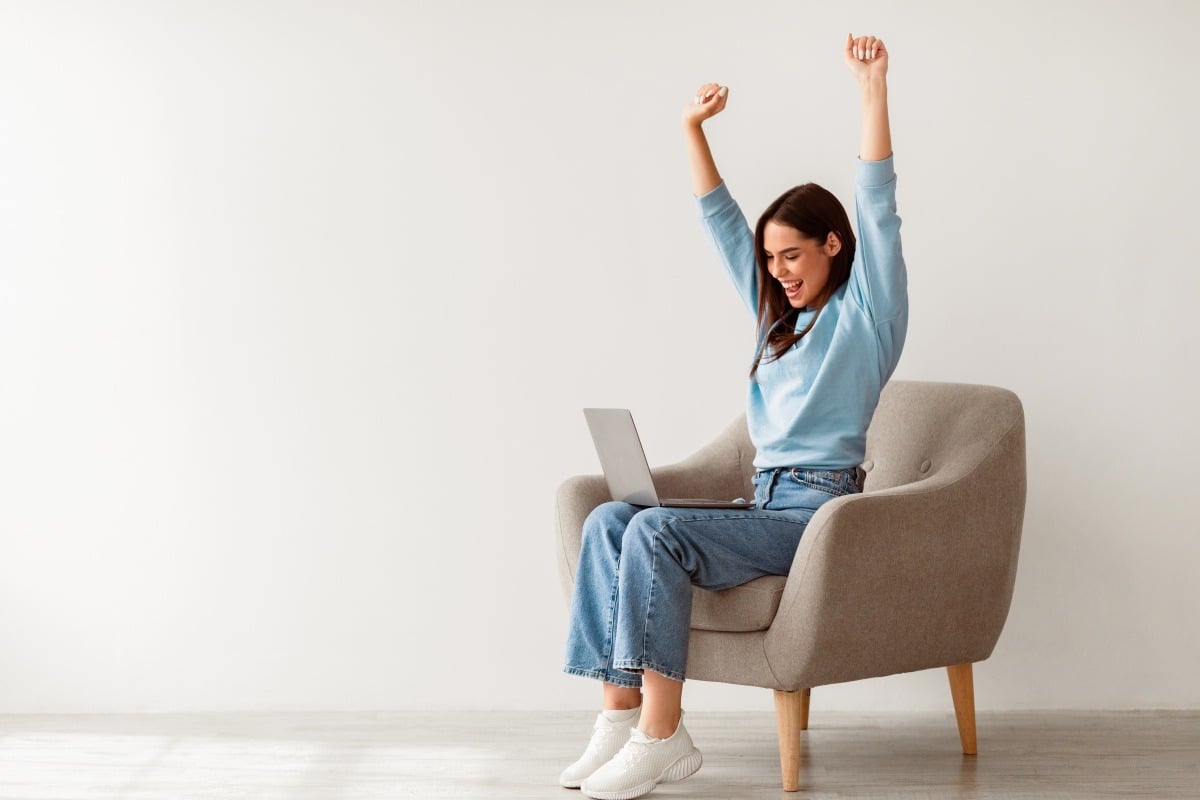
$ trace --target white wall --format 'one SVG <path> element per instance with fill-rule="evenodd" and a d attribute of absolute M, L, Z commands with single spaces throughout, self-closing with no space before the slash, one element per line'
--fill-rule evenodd
<path fill-rule="evenodd" d="M 891 108 L 913 320 L 897 377 L 1001 384 L 1026 403 L 1030 489 L 1014 605 L 994 657 L 975 670 L 979 708 L 1200 706 L 1200 540 L 1194 503 L 1200 235 L 1194 41 L 1200 6 L 1190 2 L 1006 2 L 984 11 L 963 3 L 564 3 L 7 2 L 0 9 L 0 712 L 57 712 L 413 708 L 593 708 L 597 685 L 559 673 L 566 616 L 553 560 L 553 490 L 566 475 L 599 471 L 579 408 L 611 404 L 633 408 L 653 463 L 678 460 L 740 414 L 753 327 L 697 224 L 677 116 L 702 81 L 732 86 L 728 110 L 707 127 L 722 173 L 751 220 L 783 189 L 813 179 L 850 202 L 859 126 L 856 87 L 839 59 L 845 32 L 876 32 L 891 46 Z M 817 708 L 950 708 L 941 671 L 821 688 Z M 770 708 L 770 692 L 693 682 L 684 703 L 692 709 Z"/>

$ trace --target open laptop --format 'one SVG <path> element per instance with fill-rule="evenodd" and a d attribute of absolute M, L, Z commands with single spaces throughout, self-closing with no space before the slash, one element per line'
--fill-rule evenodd
<path fill-rule="evenodd" d="M 739 498 L 734 500 L 659 498 L 653 483 L 651 470 L 635 427 L 630 410 L 613 408 L 583 408 L 584 412 L 610 492 L 614 500 L 620 500 L 637 506 L 656 507 L 712 508 L 754 508 L 754 502 Z"/>

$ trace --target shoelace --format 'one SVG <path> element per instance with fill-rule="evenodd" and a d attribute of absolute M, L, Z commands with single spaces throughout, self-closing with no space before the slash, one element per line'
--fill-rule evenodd
<path fill-rule="evenodd" d="M 620 723 L 610 723 L 601 719 L 597 719 L 594 724 L 593 729 L 593 733 L 585 751 L 584 758 L 593 754 L 601 748 L 605 739 L 614 726 Z"/>
<path fill-rule="evenodd" d="M 649 742 L 642 742 L 632 737 L 617 754 L 614 758 L 623 768 L 631 768 L 646 757 L 649 749 Z"/>

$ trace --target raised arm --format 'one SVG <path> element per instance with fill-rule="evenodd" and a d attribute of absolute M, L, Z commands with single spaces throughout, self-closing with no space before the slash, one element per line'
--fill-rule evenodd
<path fill-rule="evenodd" d="M 693 191 L 701 222 L 738 293 L 751 314 L 756 314 L 758 292 L 753 233 L 746 218 L 717 171 L 702 125 L 703 121 L 725 109 L 729 88 L 710 83 L 701 86 L 692 101 L 685 106 L 682 117 Z"/>
<path fill-rule="evenodd" d="M 888 53 L 882 41 L 873 36 L 848 37 L 845 44 L 845 62 L 859 84 L 862 103 L 862 139 L 856 170 L 855 206 L 858 231 L 858 245 L 849 283 L 849 295 L 875 319 L 880 336 L 892 349 L 893 363 L 902 346 L 907 323 L 907 271 L 902 251 L 895 192 L 896 181 L 888 115 L 886 84 Z"/>
<path fill-rule="evenodd" d="M 702 196 L 718 186 L 722 180 L 718 172 L 702 126 L 703 121 L 724 110 L 728 96 L 728 87 L 720 87 L 716 84 L 708 83 L 699 88 L 693 101 L 684 108 L 682 118 L 687 153 L 692 179 L 692 189 L 695 196 Z"/>
<path fill-rule="evenodd" d="M 888 53 L 882 41 L 874 36 L 864 36 L 854 37 L 849 33 L 845 45 L 845 62 L 859 84 L 862 107 L 862 135 L 859 156 L 862 161 L 878 161 L 888 158 L 892 153 L 887 101 L 886 75 L 888 64 Z"/>

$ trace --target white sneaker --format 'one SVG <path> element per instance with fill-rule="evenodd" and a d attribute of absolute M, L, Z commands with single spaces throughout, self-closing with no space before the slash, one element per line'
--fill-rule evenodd
<path fill-rule="evenodd" d="M 596 770 L 610 760 L 629 739 L 630 731 L 636 728 L 640 718 L 641 707 L 638 707 L 636 713 L 626 720 L 618 722 L 609 721 L 602 713 L 598 714 L 593 727 L 593 733 L 585 751 L 579 759 L 563 771 L 560 777 L 560 784 L 567 788 L 580 788 L 582 782 Z"/>
<path fill-rule="evenodd" d="M 585 779 L 581 787 L 583 794 L 596 800 L 632 800 L 653 790 L 658 783 L 682 780 L 696 772 L 701 767 L 702 757 L 684 727 L 682 720 L 672 735 L 665 739 L 651 738 L 635 727 L 628 741 L 613 758 Z"/>

